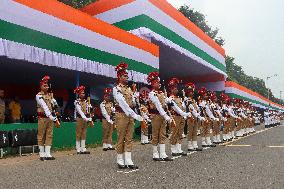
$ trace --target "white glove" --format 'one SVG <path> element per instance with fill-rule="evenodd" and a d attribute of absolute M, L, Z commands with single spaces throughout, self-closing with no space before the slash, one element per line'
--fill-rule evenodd
<path fill-rule="evenodd" d="M 87 122 L 91 122 L 92 120 L 92 118 L 85 118 L 84 120 Z"/>
<path fill-rule="evenodd" d="M 171 123 L 172 120 L 171 119 L 167 114 L 165 114 L 164 119 L 169 123 Z"/>
<path fill-rule="evenodd" d="M 227 121 L 227 119 L 225 118 L 223 118 L 223 121 Z"/>
<path fill-rule="evenodd" d="M 107 121 L 112 125 L 115 123 L 111 120 Z"/>
<path fill-rule="evenodd" d="M 201 121 L 205 121 L 205 118 L 204 117 L 200 117 L 199 118 Z"/>
<path fill-rule="evenodd" d="M 51 115 L 50 114 L 49 119 L 52 120 L 54 122 L 58 121 L 57 120 L 57 118 Z"/>
<path fill-rule="evenodd" d="M 219 119 L 217 118 L 213 119 L 216 121 L 219 121 Z"/>
<path fill-rule="evenodd" d="M 134 115 L 133 118 L 138 121 L 140 121 L 140 122 L 144 120 L 140 115 Z"/>

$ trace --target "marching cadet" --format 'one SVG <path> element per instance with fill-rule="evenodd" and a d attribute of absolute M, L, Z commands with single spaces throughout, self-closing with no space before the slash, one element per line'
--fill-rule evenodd
<path fill-rule="evenodd" d="M 168 82 L 168 86 L 170 93 L 170 97 L 169 95 L 168 102 L 173 105 L 171 106 L 173 117 L 175 123 L 175 127 L 172 128 L 172 134 L 170 138 L 172 156 L 179 156 L 181 155 L 186 157 L 187 153 L 183 152 L 181 148 L 182 140 L 182 135 L 184 131 L 185 121 L 186 121 L 188 117 L 192 117 L 190 112 L 185 112 L 185 105 L 183 101 L 180 97 L 177 96 L 178 92 L 179 92 L 177 86 L 180 82 L 178 78 L 173 78 Z"/>
<path fill-rule="evenodd" d="M 220 128 L 221 122 L 223 119 L 223 117 L 221 113 L 221 107 L 219 106 L 217 97 L 215 92 L 212 92 L 211 99 L 212 102 L 210 106 L 212 111 L 214 115 L 217 119 L 213 120 L 213 135 L 212 140 L 213 138 L 213 143 L 218 144 L 222 143 L 220 135 Z"/>
<path fill-rule="evenodd" d="M 143 95 L 139 95 L 140 104 L 141 108 L 140 107 L 142 116 L 143 117 L 145 121 L 143 122 L 141 122 L 141 144 L 143 145 L 151 143 L 149 141 L 148 130 L 148 126 L 150 126 L 151 122 L 151 120 L 149 116 L 150 115 L 148 109 L 147 100 L 146 102 L 146 97 Z"/>
<path fill-rule="evenodd" d="M 115 150 L 114 149 L 112 145 L 112 135 L 114 127 L 115 115 L 115 109 L 114 105 L 111 100 L 112 89 L 110 88 L 105 88 L 104 90 L 103 101 L 100 105 L 100 107 L 102 114 L 104 118 L 102 119 L 103 135 L 102 139 L 103 145 L 103 151 L 111 150 Z"/>
<path fill-rule="evenodd" d="M 241 118 L 240 119 L 236 119 L 237 126 L 236 129 L 236 137 L 242 137 L 243 135 L 243 127 L 244 123 L 243 119 L 246 119 L 246 117 L 243 112 L 241 105 L 242 104 L 242 100 L 240 99 L 234 99 L 235 107 L 235 111 L 237 116 Z"/>
<path fill-rule="evenodd" d="M 153 160 L 156 161 L 172 161 L 172 159 L 167 156 L 165 147 L 166 135 L 166 129 L 167 123 L 171 123 L 174 128 L 174 122 L 168 110 L 166 99 L 167 98 L 165 93 L 160 89 L 161 87 L 160 80 L 158 72 L 152 72 L 148 75 L 147 80 L 147 82 L 151 85 L 152 89 L 150 93 L 149 94 L 149 110 L 152 126 L 152 140 L 153 156 Z M 159 146 L 159 150 L 158 152 L 158 148 Z"/>
<path fill-rule="evenodd" d="M 230 120 L 230 115 L 228 111 L 228 104 L 230 100 L 228 96 L 226 94 L 222 93 L 220 95 L 222 111 L 223 119 L 223 127 L 224 125 L 223 134 L 223 141 L 225 142 L 229 140 L 230 123 L 229 118 Z"/>
<path fill-rule="evenodd" d="M 85 87 L 83 86 L 78 86 L 74 91 L 74 93 L 78 95 L 78 97 L 75 101 L 74 103 L 75 107 L 76 129 L 76 148 L 77 154 L 90 154 L 90 153 L 86 148 L 86 136 L 88 122 L 91 128 L 95 125 L 94 124 L 91 117 L 91 109 L 92 107 L 90 103 L 85 97 Z"/>
<path fill-rule="evenodd" d="M 212 128 L 213 131 L 218 129 L 218 124 L 219 120 L 216 116 L 216 113 L 213 111 L 212 106 L 215 108 L 215 105 L 213 105 L 212 104 L 211 98 L 213 97 L 213 93 L 211 91 L 207 91 L 207 95 L 205 96 L 206 101 L 205 108 L 206 113 L 209 119 L 209 122 L 207 130 L 208 131 L 205 137 L 206 137 L 206 141 L 207 147 L 216 147 L 216 145 L 212 143 L 210 136 L 210 129 Z"/>
<path fill-rule="evenodd" d="M 199 148 L 197 142 L 198 121 L 198 120 L 203 121 L 205 121 L 205 118 L 200 115 L 197 103 L 194 99 L 195 84 L 189 82 L 185 84 L 184 97 L 185 95 L 184 102 L 186 107 L 186 111 L 191 113 L 194 116 L 192 116 L 187 119 L 188 135 L 188 151 L 202 151 L 202 148 Z"/>
<path fill-rule="evenodd" d="M 207 92 L 206 88 L 204 87 L 203 87 L 198 91 L 199 97 L 199 106 L 204 115 L 204 116 L 206 119 L 206 121 L 202 122 L 201 131 L 202 147 L 216 147 L 216 145 L 214 144 L 212 144 L 210 137 L 210 127 L 212 123 L 212 121 L 217 120 L 217 118 L 215 118 L 210 109 L 210 103 L 209 99 L 208 94 L 210 95 L 210 92 Z"/>
<path fill-rule="evenodd" d="M 116 107 L 115 124 L 117 128 L 118 139 L 116 147 L 117 155 L 117 160 L 118 168 L 121 169 L 127 168 L 132 169 L 138 169 L 138 166 L 134 165 L 131 156 L 132 146 L 134 127 L 134 119 L 141 122 L 145 120 L 139 115 L 134 112 L 135 104 L 135 99 L 134 92 L 128 86 L 128 74 L 127 70 L 128 66 L 126 63 L 120 63 L 115 69 L 117 72 L 118 83 L 113 89 L 113 93 L 114 99 L 116 103 Z"/>
<path fill-rule="evenodd" d="M 60 124 L 57 117 L 55 113 L 55 108 L 58 106 L 56 101 L 53 97 L 53 94 L 49 92 L 49 83 L 50 77 L 48 76 L 44 76 L 40 82 L 40 91 L 36 96 L 37 105 L 38 127 L 38 133 L 37 137 L 39 149 L 39 153 L 40 159 L 41 161 L 48 160 L 52 160 L 56 159 L 52 156 L 51 157 L 50 151 L 52 143 L 53 135 L 53 125 L 54 125 L 59 128 Z"/>
<path fill-rule="evenodd" d="M 229 120 L 229 125 L 230 123 L 229 130 L 228 136 L 229 140 L 233 140 L 235 137 L 235 120 L 237 119 L 241 119 L 235 114 L 233 100 L 231 100 L 230 102 L 229 100 L 228 107 L 228 112 L 230 116 L 228 120 Z"/>

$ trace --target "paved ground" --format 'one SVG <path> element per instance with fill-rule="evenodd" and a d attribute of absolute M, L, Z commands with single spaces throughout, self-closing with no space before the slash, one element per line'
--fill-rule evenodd
<path fill-rule="evenodd" d="M 135 145 L 134 160 L 140 166 L 140 171 L 129 173 L 118 173 L 116 168 L 114 151 L 104 152 L 99 148 L 93 149 L 91 155 L 73 155 L 72 152 L 58 152 L 54 155 L 58 158 L 54 161 L 41 162 L 37 160 L 37 156 L 20 157 L 0 160 L 0 188 L 6 189 L 13 188 L 58 188 L 62 189 L 67 188 L 150 188 L 263 188 L 284 189 L 284 126 L 280 126 L 253 135 L 225 145 L 212 148 L 184 157 L 179 158 L 170 163 L 154 162 L 151 159 L 151 151 L 152 149 L 150 145 L 142 146 L 138 144 Z M 263 126 L 258 126 L 258 130 L 264 129 Z"/>

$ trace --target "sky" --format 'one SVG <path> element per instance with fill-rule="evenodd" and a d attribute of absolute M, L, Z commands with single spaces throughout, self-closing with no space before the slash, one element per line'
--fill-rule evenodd
<path fill-rule="evenodd" d="M 284 0 L 166 0 L 177 8 L 182 5 L 186 4 L 206 15 L 209 25 L 219 28 L 219 35 L 226 39 L 224 47 L 226 54 L 235 58 L 235 63 L 241 66 L 246 74 L 264 79 L 266 81 L 267 77 L 277 74 L 278 76 L 270 78 L 267 83 L 267 86 L 272 89 L 274 96 L 280 98 L 280 91 L 282 91 L 282 99 L 284 99 L 284 25 L 284 14 L 283 10 L 284 6 Z"/>

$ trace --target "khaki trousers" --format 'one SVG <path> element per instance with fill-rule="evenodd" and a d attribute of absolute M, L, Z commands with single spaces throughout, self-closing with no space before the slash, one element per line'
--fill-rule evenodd
<path fill-rule="evenodd" d="M 188 141 L 197 141 L 197 136 L 198 124 L 196 119 L 192 117 L 187 120 L 188 134 L 187 132 L 188 136 Z"/>
<path fill-rule="evenodd" d="M 219 134 L 220 134 L 220 121 L 212 121 L 212 126 L 213 136 L 215 136 Z"/>
<path fill-rule="evenodd" d="M 117 143 L 116 148 L 118 154 L 121 154 L 125 152 L 131 152 L 132 150 L 133 135 L 134 129 L 134 120 L 132 117 L 128 116 L 126 116 L 126 114 L 117 112 L 119 113 L 116 113 L 116 119 L 115 124 L 117 128 L 118 139 Z"/>
<path fill-rule="evenodd" d="M 165 144 L 166 136 L 166 122 L 162 116 L 153 114 L 151 115 L 152 131 L 152 144 L 156 146 L 156 145 L 161 144 Z"/>
<path fill-rule="evenodd" d="M 236 121 L 237 125 L 236 130 L 238 131 L 242 129 L 243 127 L 243 120 L 241 120 L 237 119 Z"/>
<path fill-rule="evenodd" d="M 200 121 L 201 136 L 202 137 L 207 137 L 209 134 L 209 130 L 211 122 L 210 120 L 206 121 Z"/>
<path fill-rule="evenodd" d="M 84 119 L 80 118 L 77 118 L 76 121 L 76 141 L 85 140 L 86 140 L 87 123 Z"/>
<path fill-rule="evenodd" d="M 38 144 L 40 146 L 45 146 L 43 145 L 50 146 L 52 145 L 53 133 L 53 121 L 48 118 L 39 118 L 38 121 L 38 136 L 37 134 Z"/>
<path fill-rule="evenodd" d="M 106 121 L 106 119 L 102 119 L 103 133 L 103 143 L 110 144 L 112 144 L 112 137 L 113 129 L 113 125 Z"/>
<path fill-rule="evenodd" d="M 179 116 L 173 116 L 174 121 L 175 119 L 176 126 L 172 128 L 172 134 L 170 139 L 170 143 L 173 145 L 177 144 L 182 142 L 182 135 L 184 131 L 184 129 L 185 121 L 183 117 Z"/>
<path fill-rule="evenodd" d="M 230 131 L 230 118 L 227 118 L 227 121 L 224 121 L 224 127 L 223 134 L 228 134 Z"/>

